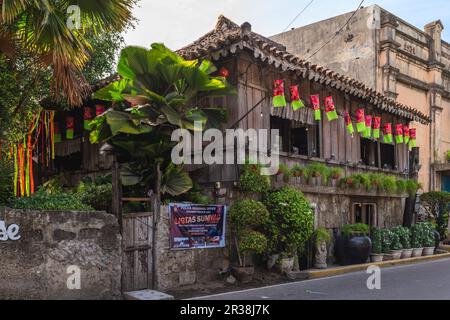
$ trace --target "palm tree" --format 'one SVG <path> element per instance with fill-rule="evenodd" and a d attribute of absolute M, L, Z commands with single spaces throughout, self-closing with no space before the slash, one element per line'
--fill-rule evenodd
<path fill-rule="evenodd" d="M 89 87 L 81 72 L 89 57 L 88 51 L 91 47 L 85 36 L 89 31 L 97 33 L 123 30 L 132 20 L 131 9 L 138 0 L 0 0 L 0 6 L 2 10 L 0 17 L 0 51 L 13 60 L 17 55 L 18 50 L 28 50 L 37 56 L 44 66 L 51 66 L 53 71 L 53 78 L 52 89 L 54 96 L 62 94 L 70 105 L 75 106 L 80 105 L 89 92 Z M 78 6 L 80 15 L 79 28 L 70 28 L 67 22 L 70 17 L 70 7 L 74 5 Z"/>

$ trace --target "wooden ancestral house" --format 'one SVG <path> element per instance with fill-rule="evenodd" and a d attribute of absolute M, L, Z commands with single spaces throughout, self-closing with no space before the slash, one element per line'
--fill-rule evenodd
<path fill-rule="evenodd" d="M 191 44 L 176 52 L 187 59 L 209 59 L 220 69 L 227 71 L 229 82 L 237 87 L 237 95 L 212 99 L 211 104 L 217 106 L 226 106 L 228 110 L 228 121 L 222 128 L 279 129 L 281 140 L 280 161 L 291 166 L 295 164 L 306 165 L 316 162 L 343 169 L 346 176 L 356 173 L 384 173 L 403 178 L 416 177 L 420 167 L 416 147 L 411 150 L 403 143 L 383 143 L 383 139 L 363 138 L 356 130 L 356 118 L 358 109 L 363 109 L 366 115 L 381 118 L 381 125 L 386 123 L 407 125 L 414 129 L 414 123 L 429 124 L 430 118 L 414 108 L 403 105 L 377 92 L 358 81 L 318 65 L 314 65 L 286 51 L 285 47 L 252 31 L 249 23 L 238 25 L 221 15 L 214 29 Z M 343 189 L 330 186 L 312 186 L 294 179 L 289 182 L 305 193 L 315 207 L 315 224 L 334 230 L 347 223 L 363 222 L 370 225 L 389 226 L 401 224 L 407 194 L 388 194 L 371 191 Z M 107 172 L 111 169 L 111 158 L 99 154 L 99 146 L 89 144 L 87 132 L 82 129 L 82 111 L 78 111 L 78 125 L 74 139 L 62 141 L 56 145 L 55 173 L 61 170 L 74 185 L 83 175 L 94 175 Z M 195 180 L 215 195 L 218 202 L 232 203 L 242 165 L 209 165 L 205 166 L 193 166 Z M 273 107 L 273 81 L 282 79 L 287 93 L 290 85 L 298 85 L 299 95 L 306 107 L 293 111 L 288 94 L 286 107 Z M 324 109 L 324 97 L 332 97 L 339 119 L 328 121 Z M 322 120 L 315 120 L 315 114 L 310 99 L 310 95 L 319 95 Z M 346 127 L 346 116 L 347 112 L 355 128 L 355 134 L 349 134 Z M 97 84 L 93 89 L 99 89 L 118 78 L 114 76 Z M 94 110 L 98 102 L 89 100 L 86 105 Z M 67 158 L 72 161 L 71 168 L 67 167 Z"/>

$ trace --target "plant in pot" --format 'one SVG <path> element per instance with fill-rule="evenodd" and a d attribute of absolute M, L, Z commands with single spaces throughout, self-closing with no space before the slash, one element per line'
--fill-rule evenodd
<path fill-rule="evenodd" d="M 290 168 L 285 164 L 281 163 L 278 170 L 277 175 L 282 175 L 283 177 L 283 182 L 288 183 L 292 177 L 292 172 Z"/>
<path fill-rule="evenodd" d="M 331 185 L 336 188 L 337 182 L 343 175 L 344 173 L 344 171 L 342 168 L 334 167 L 329 170 L 329 177 L 331 180 Z"/>
<path fill-rule="evenodd" d="M 260 232 L 268 221 L 269 213 L 264 204 L 258 201 L 245 199 L 236 201 L 231 208 L 229 214 L 229 218 L 232 230 L 232 233 L 238 257 L 239 265 L 233 268 L 233 273 L 237 279 L 243 282 L 251 281 L 254 271 L 254 265 L 252 259 L 247 259 L 253 255 L 263 253 L 267 247 L 267 238 Z"/>
<path fill-rule="evenodd" d="M 314 236 L 315 250 L 314 267 L 320 269 L 326 269 L 327 267 L 328 246 L 331 240 L 330 234 L 328 230 L 324 228 L 318 228 L 316 231 Z"/>
<path fill-rule="evenodd" d="M 358 223 L 356 224 L 349 224 L 341 226 L 341 233 L 336 240 L 336 254 L 338 262 L 344 265 L 365 263 L 368 259 L 371 251 L 371 241 L 368 236 L 369 232 L 369 227 L 365 224 Z"/>
<path fill-rule="evenodd" d="M 391 246 L 392 232 L 388 229 L 382 229 L 382 251 L 384 255 L 384 260 L 387 260 L 392 259 L 392 255 L 390 254 L 391 250 Z"/>
<path fill-rule="evenodd" d="M 397 234 L 399 236 L 401 245 L 402 245 L 402 252 L 401 257 L 402 259 L 411 257 L 413 249 L 411 247 L 411 236 L 410 231 L 408 228 L 401 226 L 397 226 L 393 228 L 393 232 Z"/>
<path fill-rule="evenodd" d="M 349 189 L 358 189 L 360 185 L 359 179 L 355 178 L 355 176 L 351 175 L 353 176 L 344 177 L 340 179 L 338 185 L 340 188 Z"/>
<path fill-rule="evenodd" d="M 296 180 L 297 183 L 301 184 L 301 178 L 303 177 L 305 168 L 299 165 L 300 164 L 295 164 L 291 169 L 292 175 Z"/>
<path fill-rule="evenodd" d="M 383 256 L 384 258 L 382 247 L 382 233 L 381 229 L 377 227 L 373 227 L 371 231 L 371 237 L 372 247 L 370 256 L 372 262 L 379 262 L 383 261 Z"/>
<path fill-rule="evenodd" d="M 447 150 L 445 154 L 446 161 L 450 163 L 450 150 Z"/>
<path fill-rule="evenodd" d="M 320 163 L 316 162 L 314 162 L 306 167 L 306 169 L 309 183 L 315 186 L 318 186 L 322 184 L 322 180 L 327 180 L 323 178 L 328 168 L 324 165 Z"/>
<path fill-rule="evenodd" d="M 396 182 L 396 190 L 398 194 L 402 194 L 406 192 L 406 180 L 402 179 L 397 179 Z"/>
<path fill-rule="evenodd" d="M 390 233 L 390 241 L 391 243 L 390 250 L 389 252 L 392 257 L 392 259 L 396 260 L 401 258 L 402 252 L 403 247 L 401 243 L 400 236 L 396 231 L 396 229 L 392 229 Z"/>
<path fill-rule="evenodd" d="M 246 164 L 243 166 L 243 170 L 240 176 L 238 185 L 241 192 L 245 194 L 254 194 L 263 193 L 269 190 L 271 186 L 270 180 L 269 176 L 263 175 L 262 176 L 261 171 L 262 165 L 258 164 Z"/>
<path fill-rule="evenodd" d="M 382 180 L 381 183 L 381 188 L 385 193 L 390 194 L 394 193 L 396 190 L 396 181 L 395 177 L 387 175 L 384 175 Z"/>
<path fill-rule="evenodd" d="M 412 256 L 413 257 L 418 257 L 422 256 L 423 250 L 423 229 L 420 224 L 416 223 L 411 228 L 411 245 L 413 249 Z"/>
<path fill-rule="evenodd" d="M 290 272 L 298 249 L 303 247 L 313 234 L 313 213 L 310 203 L 302 193 L 294 188 L 290 187 L 285 187 L 268 193 L 263 200 L 270 213 L 268 221 L 266 225 L 266 230 L 269 240 L 269 248 L 272 253 L 282 253 L 283 255 L 279 262 L 279 265 L 282 272 Z"/>
<path fill-rule="evenodd" d="M 434 254 L 435 246 L 435 242 L 434 229 L 430 222 L 424 222 L 426 223 L 421 223 L 422 228 L 423 240 L 423 245 L 424 247 L 423 252 L 423 256 L 429 256 Z"/>

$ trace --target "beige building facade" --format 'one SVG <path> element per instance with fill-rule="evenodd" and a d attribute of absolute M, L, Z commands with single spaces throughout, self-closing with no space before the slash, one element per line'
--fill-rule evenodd
<path fill-rule="evenodd" d="M 286 46 L 287 50 L 313 63 L 319 64 L 357 79 L 379 92 L 404 104 L 413 106 L 430 117 L 433 122 L 429 125 L 423 125 L 417 122 L 412 123 L 412 127 L 417 128 L 418 157 L 421 166 L 417 176 L 424 187 L 424 191 L 433 190 L 443 190 L 450 191 L 450 164 L 445 155 L 450 148 L 450 44 L 444 41 L 441 35 L 444 27 L 440 20 L 429 23 L 422 30 L 416 27 L 376 5 L 362 8 L 352 17 L 352 12 L 272 36 L 271 39 Z M 348 22 L 347 26 L 328 44 L 319 51 L 320 47 Z"/>

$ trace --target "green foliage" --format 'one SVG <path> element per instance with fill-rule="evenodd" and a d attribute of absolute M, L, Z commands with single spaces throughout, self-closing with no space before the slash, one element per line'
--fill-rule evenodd
<path fill-rule="evenodd" d="M 298 164 L 294 164 L 292 168 L 291 169 L 292 175 L 295 177 L 302 177 L 304 173 L 305 169 L 304 167 L 303 167 Z"/>
<path fill-rule="evenodd" d="M 360 236 L 365 235 L 365 236 L 369 235 L 369 226 L 366 224 L 361 223 L 358 223 L 354 224 L 346 224 L 341 227 L 341 234 L 345 237 Z"/>
<path fill-rule="evenodd" d="M 344 170 L 342 168 L 336 167 L 332 167 L 334 168 L 330 168 L 329 173 L 329 177 L 334 180 L 340 179 L 343 175 L 344 174 Z"/>
<path fill-rule="evenodd" d="M 271 252 L 278 252 L 285 253 L 291 256 L 309 240 L 313 234 L 313 213 L 309 202 L 301 192 L 291 187 L 284 187 L 279 190 L 273 191 L 268 193 L 264 200 L 266 206 L 270 213 L 269 220 L 267 227 L 267 231 L 269 239 L 269 244 Z"/>
<path fill-rule="evenodd" d="M 382 254 L 383 252 L 383 248 L 382 246 L 383 242 L 382 231 L 381 229 L 377 227 L 373 227 L 371 231 L 372 252 L 372 253 L 377 254 Z"/>
<path fill-rule="evenodd" d="M 7 204 L 14 194 L 13 185 L 13 171 L 12 162 L 4 156 L 0 155 L 0 206 Z"/>
<path fill-rule="evenodd" d="M 418 190 L 422 188 L 422 185 L 418 182 L 412 179 L 407 179 L 406 182 L 406 192 L 412 197 L 414 197 L 416 194 Z"/>
<path fill-rule="evenodd" d="M 437 225 L 437 229 L 440 234 L 441 239 L 446 239 L 448 231 L 448 220 L 450 209 L 450 192 L 441 192 L 433 191 L 431 192 L 423 193 L 420 197 L 421 204 L 422 204 L 429 216 L 430 216 L 435 220 Z"/>
<path fill-rule="evenodd" d="M 423 242 L 423 246 L 426 247 L 434 247 L 435 245 L 434 229 L 431 223 L 427 222 L 425 222 L 420 224 L 422 228 Z"/>
<path fill-rule="evenodd" d="M 411 244 L 412 248 L 419 248 L 423 247 L 424 241 L 425 240 L 424 238 L 423 229 L 420 223 L 415 223 L 411 228 Z"/>
<path fill-rule="evenodd" d="M 331 236 L 329 231 L 327 229 L 323 228 L 318 228 L 315 232 L 314 237 L 316 246 L 320 245 L 320 243 L 325 242 L 328 244 L 329 244 L 331 240 Z"/>
<path fill-rule="evenodd" d="M 371 191 L 373 186 L 371 181 L 370 179 L 370 175 L 368 174 L 355 174 L 354 177 L 359 181 L 359 185 L 363 187 L 368 191 Z"/>
<path fill-rule="evenodd" d="M 103 178 L 99 178 L 94 181 L 91 179 L 86 179 L 79 184 L 77 188 L 77 193 L 83 203 L 95 209 L 95 210 L 111 212 L 112 198 L 112 184 Z"/>
<path fill-rule="evenodd" d="M 397 193 L 401 194 L 405 192 L 406 190 L 406 180 L 402 179 L 397 179 L 396 182 L 396 187 Z"/>
<path fill-rule="evenodd" d="M 313 178 L 316 177 L 326 176 L 328 172 L 328 167 L 325 165 L 321 163 L 315 162 L 312 163 L 305 167 L 305 173 L 308 178 L 313 177 Z"/>
<path fill-rule="evenodd" d="M 251 228 L 257 229 L 265 225 L 268 221 L 269 217 L 269 213 L 267 209 L 264 204 L 258 201 L 244 199 L 246 200 L 240 200 L 235 202 L 230 209 L 229 213 L 229 217 L 232 228 L 240 234 Z"/>
<path fill-rule="evenodd" d="M 401 226 L 397 226 L 392 229 L 392 232 L 398 236 L 403 249 L 410 249 L 411 247 L 411 233 L 409 229 L 405 227 Z"/>
<path fill-rule="evenodd" d="M 243 171 L 240 177 L 239 184 L 239 189 L 244 193 L 264 193 L 270 189 L 270 180 L 269 176 L 261 175 L 260 171 L 262 166 L 258 164 L 244 164 Z"/>
<path fill-rule="evenodd" d="M 213 203 L 213 199 L 209 196 L 203 194 L 202 189 L 198 184 L 194 183 L 192 189 L 185 193 L 180 195 L 181 196 L 176 197 L 175 201 L 171 201 L 174 202 L 189 202 L 197 204 L 207 205 Z"/>
<path fill-rule="evenodd" d="M 265 235 L 260 232 L 256 231 L 249 231 L 241 236 L 239 248 L 241 254 L 245 255 L 252 254 L 262 254 L 266 251 L 267 247 L 267 239 Z"/>
<path fill-rule="evenodd" d="M 450 162 L 450 150 L 447 150 L 445 153 L 445 158 L 447 162 Z"/>
<path fill-rule="evenodd" d="M 390 237 L 391 247 L 390 245 L 391 250 L 402 250 L 403 248 L 402 242 L 401 241 L 400 234 L 396 232 L 396 229 L 392 229 L 390 233 Z"/>
<path fill-rule="evenodd" d="M 66 193 L 56 193 L 50 194 L 46 192 L 42 189 L 40 189 L 30 197 L 24 198 L 16 198 L 10 201 L 10 206 L 15 209 L 42 210 L 68 210 L 89 211 L 93 210 L 93 208 L 83 203 L 78 194 L 70 192 Z"/>
<path fill-rule="evenodd" d="M 381 230 L 382 236 L 382 252 L 385 254 L 389 254 L 392 249 L 392 232 L 388 229 L 383 229 Z"/>
<path fill-rule="evenodd" d="M 279 165 L 278 174 L 282 174 L 283 176 L 283 181 L 286 183 L 288 183 L 293 175 L 292 171 L 286 164 L 282 163 L 280 164 Z"/>
<path fill-rule="evenodd" d="M 385 192 L 389 194 L 396 192 L 396 188 L 397 186 L 395 177 L 389 175 L 385 175 L 382 180 L 381 185 L 381 189 Z"/>
<path fill-rule="evenodd" d="M 51 194 L 59 193 L 63 192 L 64 183 L 65 183 L 64 175 L 60 174 L 50 179 L 43 183 L 42 188 L 44 189 L 46 193 Z"/>

